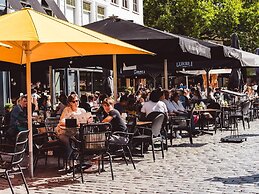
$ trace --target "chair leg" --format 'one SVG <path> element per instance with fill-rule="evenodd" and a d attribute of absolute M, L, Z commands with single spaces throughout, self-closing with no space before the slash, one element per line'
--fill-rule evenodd
<path fill-rule="evenodd" d="M 13 187 L 8 173 L 6 170 L 5 175 L 6 176 L 9 186 L 9 187 L 11 190 L 12 194 L 14 194 L 14 192 Z"/>
<path fill-rule="evenodd" d="M 84 162 L 80 161 L 80 170 L 81 180 L 83 184 L 84 182 L 83 178 L 83 174 L 82 163 Z"/>
<path fill-rule="evenodd" d="M 111 172 L 112 180 L 114 180 L 113 170 L 112 165 L 112 158 L 110 154 L 110 153 L 107 152 L 107 153 L 109 157 L 110 168 Z"/>
<path fill-rule="evenodd" d="M 20 169 L 22 179 L 26 189 L 27 193 L 28 194 L 29 194 L 29 192 L 28 188 L 27 183 L 22 170 L 20 166 L 21 165 L 18 165 L 19 171 Z"/>
<path fill-rule="evenodd" d="M 129 146 L 126 146 L 127 149 L 129 154 L 129 158 L 132 163 L 132 164 L 134 168 L 135 169 L 136 169 L 132 156 L 131 150 L 130 150 Z"/>
<path fill-rule="evenodd" d="M 192 131 L 190 131 L 192 130 L 188 131 L 189 135 L 190 144 L 193 144 L 192 135 Z"/>
<path fill-rule="evenodd" d="M 162 158 L 164 158 L 164 149 L 163 138 L 161 136 L 161 148 L 162 154 Z"/>
<path fill-rule="evenodd" d="M 124 149 L 124 146 L 121 146 L 123 154 L 122 156 L 126 164 L 127 166 L 128 164 L 126 156 Z"/>
<path fill-rule="evenodd" d="M 153 160 L 155 163 L 155 158 L 154 145 L 153 140 L 151 140 L 152 152 L 153 156 Z"/>
<path fill-rule="evenodd" d="M 243 125 L 243 129 L 245 130 L 245 119 L 243 117 L 242 121 Z"/>

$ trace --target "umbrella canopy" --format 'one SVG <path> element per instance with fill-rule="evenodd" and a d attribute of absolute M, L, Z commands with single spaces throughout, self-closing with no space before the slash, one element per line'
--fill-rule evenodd
<path fill-rule="evenodd" d="M 114 64 L 116 61 L 115 54 L 153 54 L 147 51 L 128 44 L 101 34 L 72 24 L 47 15 L 42 13 L 37 12 L 31 9 L 23 9 L 23 10 L 4 15 L 0 17 L 0 32 L 1 30 L 0 41 L 5 44 L 12 46 L 12 49 L 7 49 L 3 47 L 0 47 L 0 60 L 6 62 L 18 64 L 26 64 L 26 75 L 28 102 L 28 129 L 30 130 L 29 141 L 30 172 L 33 177 L 32 127 L 32 116 L 30 113 L 32 112 L 31 101 L 31 62 L 67 57 L 90 55 L 98 55 L 113 54 Z"/>
<path fill-rule="evenodd" d="M 24 9 L 24 10 L 5 15 L 0 17 L 1 27 L 0 25 L 1 34 L 0 41 L 13 47 L 13 49 L 9 50 L 0 48 L 0 60 L 3 61 L 19 64 L 26 64 L 26 57 L 25 50 L 32 50 L 30 62 L 32 62 L 74 56 L 120 54 L 152 54 L 144 50 L 120 41 L 101 34 L 72 24 L 38 12 L 30 9 Z M 30 42 L 29 46 L 26 42 Z"/>
<path fill-rule="evenodd" d="M 96 22 L 83 26 L 85 27 L 118 39 L 151 51 L 157 54 L 154 56 L 145 56 L 139 57 L 135 55 L 127 56 L 120 56 L 119 60 L 123 63 L 124 61 L 128 65 L 160 63 L 165 59 L 168 59 L 168 61 L 205 59 L 211 57 L 210 52 L 210 48 L 200 44 L 198 41 L 185 37 L 178 35 L 165 32 L 152 28 L 138 24 L 118 18 L 119 17 L 112 16 L 112 17 Z"/>

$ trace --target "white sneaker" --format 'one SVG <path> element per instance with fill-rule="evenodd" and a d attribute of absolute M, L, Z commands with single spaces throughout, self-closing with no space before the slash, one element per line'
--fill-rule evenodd
<path fill-rule="evenodd" d="M 183 137 L 179 134 L 178 130 L 176 133 L 173 133 L 173 137 L 177 139 L 181 139 Z"/>

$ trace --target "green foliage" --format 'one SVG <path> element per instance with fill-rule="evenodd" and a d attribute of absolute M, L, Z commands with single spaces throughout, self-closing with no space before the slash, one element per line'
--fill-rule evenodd
<path fill-rule="evenodd" d="M 235 32 L 239 35 L 241 47 L 245 50 L 253 52 L 259 45 L 259 4 L 258 0 L 159 0 L 161 1 L 153 0 L 144 0 L 144 21 L 145 25 L 170 32 L 194 37 L 203 39 L 218 40 L 230 44 L 230 35 Z"/>

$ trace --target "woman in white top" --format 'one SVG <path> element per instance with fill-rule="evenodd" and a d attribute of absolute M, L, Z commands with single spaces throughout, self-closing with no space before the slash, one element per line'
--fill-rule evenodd
<path fill-rule="evenodd" d="M 83 123 L 88 122 L 92 122 L 92 118 L 91 113 L 86 113 L 85 109 L 81 108 L 79 108 L 79 100 L 78 95 L 74 94 L 71 95 L 67 97 L 67 105 L 65 109 L 63 111 L 61 115 L 59 123 L 55 130 L 56 130 L 58 137 L 60 140 L 64 145 L 66 150 L 64 158 L 70 159 L 69 158 L 72 152 L 72 149 L 70 145 L 69 139 L 70 137 L 66 135 L 65 120 L 71 118 L 77 119 L 77 124 L 79 127 L 80 123 Z"/>
<path fill-rule="evenodd" d="M 155 90 L 151 92 L 149 101 L 145 102 L 142 108 L 141 109 L 141 113 L 145 114 L 147 120 L 151 120 L 154 118 L 149 118 L 152 112 L 153 113 L 164 113 L 166 116 L 168 112 L 166 105 L 163 101 L 160 100 L 161 96 L 163 96 L 163 92 L 158 90 Z"/>

